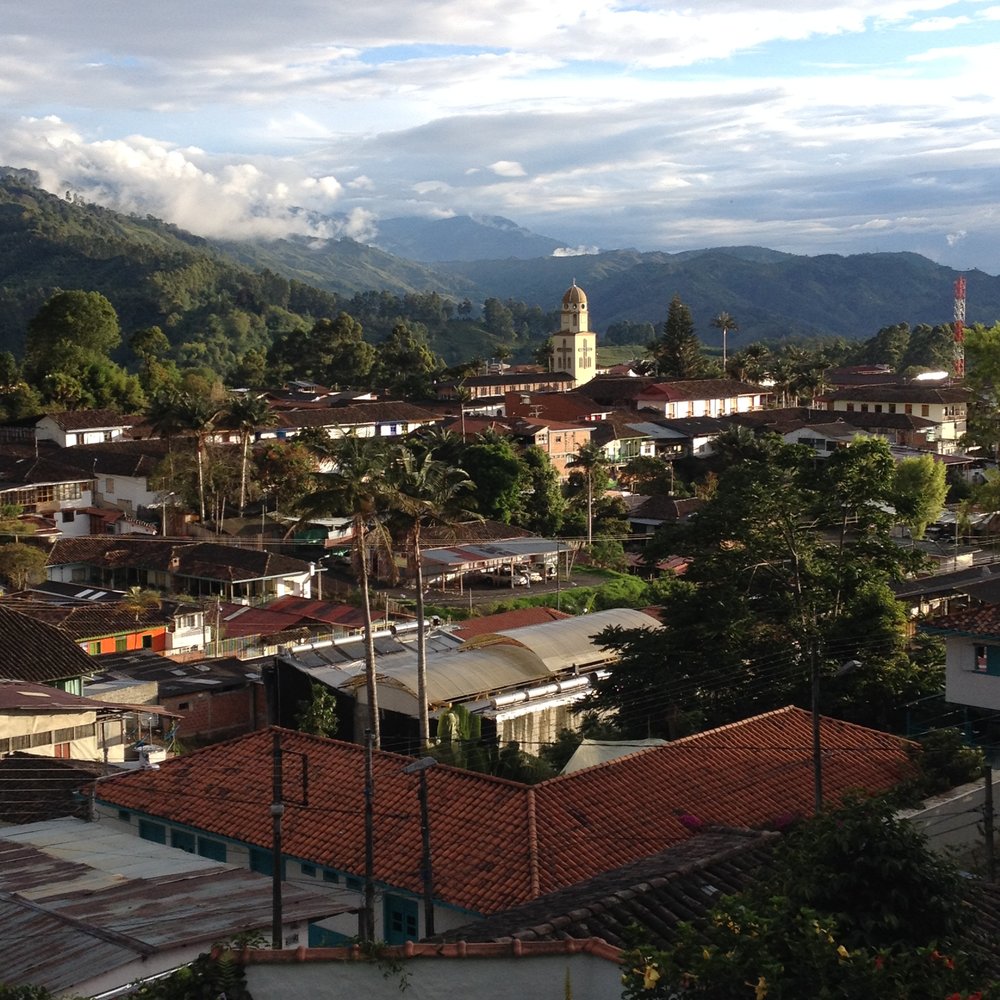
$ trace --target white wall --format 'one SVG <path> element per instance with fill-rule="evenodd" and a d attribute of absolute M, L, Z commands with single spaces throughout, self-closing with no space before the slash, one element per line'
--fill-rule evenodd
<path fill-rule="evenodd" d="M 446 997 L 471 998 L 478 1000 L 560 1000 L 570 994 L 574 1000 L 613 1000 L 621 996 L 620 968 L 614 962 L 584 953 L 569 955 L 548 955 L 536 957 L 458 958 L 413 958 L 405 960 L 406 990 L 401 994 L 399 974 L 385 974 L 385 967 L 370 961 L 319 961 L 273 964 L 251 964 L 246 968 L 248 989 L 254 996 L 277 1000 L 359 1000 L 400 1000 L 441 1000 Z"/>
<path fill-rule="evenodd" d="M 951 703 L 971 706 L 1000 711 L 1000 676 L 993 676 L 975 669 L 975 641 L 967 637 L 950 636 L 946 637 L 946 679 L 945 700 Z"/>

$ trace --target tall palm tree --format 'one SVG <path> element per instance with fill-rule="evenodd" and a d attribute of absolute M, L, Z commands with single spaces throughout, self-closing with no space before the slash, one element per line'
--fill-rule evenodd
<path fill-rule="evenodd" d="M 607 466 L 607 458 L 602 446 L 593 441 L 589 441 L 578 449 L 576 456 L 567 463 L 567 468 L 574 468 L 582 470 L 587 488 L 587 543 L 589 547 L 592 543 L 593 535 L 593 490 L 596 473 Z"/>
<path fill-rule="evenodd" d="M 204 461 L 207 441 L 213 432 L 224 407 L 215 400 L 188 392 L 175 392 L 158 397 L 150 410 L 149 417 L 154 430 L 168 438 L 176 434 L 193 434 L 196 439 L 196 452 L 201 522 L 206 520 Z"/>
<path fill-rule="evenodd" d="M 230 395 L 226 408 L 226 418 L 240 430 L 242 451 L 239 511 L 242 518 L 245 508 L 246 488 L 250 441 L 256 429 L 273 425 L 276 421 L 276 414 L 272 411 L 263 395 L 245 393 Z"/>
<path fill-rule="evenodd" d="M 723 311 L 716 316 L 712 321 L 712 325 L 722 331 L 723 360 L 722 360 L 724 373 L 725 372 L 727 361 L 727 332 L 737 332 L 739 328 L 737 322 L 728 312 Z"/>
<path fill-rule="evenodd" d="M 359 586 L 363 616 L 365 655 L 365 678 L 368 706 L 368 726 L 376 749 L 380 747 L 380 731 L 373 626 L 369 588 L 371 547 L 390 548 L 384 522 L 388 507 L 389 491 L 386 480 L 389 458 L 385 445 L 377 438 L 346 437 L 312 444 L 319 457 L 333 460 L 332 471 L 315 473 L 316 489 L 302 498 L 295 507 L 303 519 L 316 516 L 349 516 L 352 521 L 352 560 Z"/>
<path fill-rule="evenodd" d="M 461 522 L 482 518 L 462 507 L 462 495 L 473 488 L 472 480 L 463 470 L 437 460 L 428 452 L 415 450 L 403 444 L 396 452 L 387 480 L 394 493 L 392 502 L 396 519 L 404 526 L 408 543 L 408 555 L 412 560 L 416 584 L 417 640 L 417 691 L 419 706 L 419 732 L 423 747 L 430 745 L 429 716 L 427 692 L 426 649 L 423 572 L 421 558 L 421 529 L 433 525 L 453 528 Z"/>

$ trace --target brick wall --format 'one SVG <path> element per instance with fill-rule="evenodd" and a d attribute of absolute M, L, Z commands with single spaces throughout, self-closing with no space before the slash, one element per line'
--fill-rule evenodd
<path fill-rule="evenodd" d="M 182 742 L 185 738 L 218 739 L 240 735 L 266 726 L 267 722 L 265 692 L 262 684 L 249 682 L 245 687 L 214 692 L 198 691 L 176 697 L 162 699 L 163 706 L 181 715 L 179 722 L 179 736 Z"/>

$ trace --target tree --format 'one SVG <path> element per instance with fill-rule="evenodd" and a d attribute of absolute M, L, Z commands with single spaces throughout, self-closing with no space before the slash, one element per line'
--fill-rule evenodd
<path fill-rule="evenodd" d="M 423 572 L 421 556 L 421 532 L 423 527 L 433 525 L 449 528 L 478 516 L 466 510 L 462 504 L 463 495 L 472 488 L 472 483 L 465 471 L 437 462 L 428 452 L 418 453 L 405 446 L 397 450 L 389 469 L 388 484 L 394 495 L 392 499 L 393 514 L 404 524 L 416 583 L 417 645 L 417 677 L 420 739 L 423 747 L 430 746 L 430 737 L 427 690 L 426 643 Z"/>
<path fill-rule="evenodd" d="M 599 473 L 607 468 L 607 458 L 603 449 L 597 442 L 589 441 L 578 449 L 577 453 L 567 464 L 567 468 L 577 469 L 581 471 L 585 481 L 587 505 L 586 509 L 587 539 L 588 547 L 593 541 L 593 510 L 595 479 Z"/>
<path fill-rule="evenodd" d="M 864 439 L 820 462 L 799 446 L 782 445 L 724 469 L 696 519 L 661 530 L 649 544 L 650 560 L 681 551 L 692 558 L 682 580 L 664 599 L 663 630 L 611 632 L 604 639 L 620 655 L 605 679 L 598 681 L 592 707 L 613 712 L 627 736 L 674 735 L 687 729 L 725 723 L 793 702 L 809 705 L 811 671 L 833 677 L 841 663 L 858 659 L 865 669 L 829 688 L 831 694 L 843 692 L 859 721 L 879 721 L 897 706 L 886 703 L 892 695 L 871 696 L 880 684 L 893 693 L 919 683 L 919 674 L 907 666 L 905 624 L 888 586 L 916 565 L 915 553 L 897 548 L 890 538 L 895 481 L 889 445 L 880 439 Z"/>
<path fill-rule="evenodd" d="M 154 609 L 159 609 L 162 605 L 162 600 L 159 594 L 155 591 L 132 585 L 126 592 L 120 603 L 123 609 L 134 614 L 135 621 L 138 622 L 141 616 L 147 611 Z"/>
<path fill-rule="evenodd" d="M 558 473 L 553 468 L 546 452 L 533 445 L 523 451 L 521 457 L 525 471 L 526 488 L 523 504 L 524 508 L 521 522 L 523 526 L 544 536 L 556 535 L 564 522 L 565 501 L 561 491 Z"/>
<path fill-rule="evenodd" d="M 712 321 L 712 325 L 721 330 L 722 336 L 723 357 L 722 361 L 724 371 L 727 365 L 727 335 L 730 331 L 734 333 L 738 331 L 739 327 L 734 318 L 727 312 L 723 311 L 716 316 Z"/>
<path fill-rule="evenodd" d="M 428 397 L 432 395 L 432 376 L 444 367 L 428 346 L 425 333 L 402 321 L 394 326 L 388 339 L 376 346 L 376 358 L 371 377 L 374 384 L 388 387 L 393 393 L 409 397 Z"/>
<path fill-rule="evenodd" d="M 376 749 L 380 747 L 380 728 L 374 640 L 369 586 L 370 574 L 370 548 L 374 545 L 387 549 L 391 547 L 384 523 L 390 500 L 385 478 L 390 459 L 381 439 L 349 436 L 326 444 L 320 457 L 333 461 L 333 471 L 315 473 L 315 489 L 299 501 L 297 509 L 303 520 L 310 517 L 349 516 L 352 521 L 352 562 L 357 576 L 362 606 L 365 647 L 365 678 L 368 707 L 368 726 Z"/>
<path fill-rule="evenodd" d="M 936 462 L 930 454 L 912 458 L 906 458 L 899 462 L 895 471 L 895 491 L 897 512 L 907 525 L 913 539 L 922 539 L 928 525 L 935 522 L 943 509 L 947 494 L 946 469 L 943 463 Z"/>
<path fill-rule="evenodd" d="M 206 521 L 205 484 L 205 454 L 207 440 L 214 430 L 216 422 L 224 410 L 223 406 L 209 397 L 186 392 L 174 392 L 155 399 L 149 415 L 150 422 L 156 432 L 168 438 L 174 434 L 190 433 L 195 437 L 196 447 L 199 503 L 202 523 Z"/>
<path fill-rule="evenodd" d="M 312 680 L 310 688 L 310 698 L 298 703 L 298 713 L 296 717 L 296 727 L 302 732 L 323 737 L 334 737 L 338 730 L 337 700 L 334 694 L 327 685 Z"/>
<path fill-rule="evenodd" d="M 704 369 L 704 361 L 699 342 L 696 336 L 690 310 L 676 293 L 668 306 L 668 314 L 661 337 L 649 345 L 657 365 L 658 374 L 662 377 L 674 379 L 696 379 Z"/>
<path fill-rule="evenodd" d="M 117 313 L 109 300 L 102 293 L 78 291 L 58 292 L 49 298 L 29 323 L 26 344 L 26 366 L 33 372 L 52 367 L 52 358 L 62 354 L 70 347 L 77 351 L 106 358 L 120 344 L 121 334 Z"/>
<path fill-rule="evenodd" d="M 515 523 L 522 517 L 525 474 L 524 464 L 509 441 L 496 435 L 481 435 L 476 443 L 465 448 L 462 457 L 462 465 L 475 485 L 476 508 L 485 517 L 509 523 Z"/>
<path fill-rule="evenodd" d="M 241 471 L 239 501 L 239 513 L 242 518 L 245 509 L 247 477 L 250 443 L 254 433 L 257 429 L 273 425 L 276 421 L 276 416 L 269 406 L 264 396 L 250 393 L 230 394 L 225 410 L 225 418 L 239 429 L 241 437 Z"/>
<path fill-rule="evenodd" d="M 15 590 L 22 590 L 28 585 L 43 582 L 46 578 L 47 555 L 43 550 L 35 546 L 17 542 L 0 545 L 0 578 Z"/>
<path fill-rule="evenodd" d="M 777 847 L 771 867 L 753 887 L 720 902 L 699 925 L 681 925 L 676 946 L 668 951 L 640 948 L 624 957 L 626 1000 L 700 997 L 727 1000 L 740 997 L 797 1000 L 802 997 L 889 998 L 893 1000 L 938 1000 L 981 995 L 994 943 L 964 920 L 963 881 L 955 867 L 929 848 L 922 833 L 907 821 L 896 818 L 892 805 L 880 800 L 853 800 L 836 812 L 824 813 L 794 828 Z"/>

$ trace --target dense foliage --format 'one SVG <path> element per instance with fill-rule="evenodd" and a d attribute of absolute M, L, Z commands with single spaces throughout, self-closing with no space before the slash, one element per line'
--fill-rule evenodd
<path fill-rule="evenodd" d="M 804 997 L 883 998 L 887 1000 L 959 1000 L 991 996 L 986 968 L 992 957 L 992 943 L 969 922 L 971 905 L 961 894 L 968 891 L 954 866 L 930 850 L 917 828 L 895 817 L 889 804 L 872 800 L 852 802 L 838 812 L 821 814 L 789 833 L 776 851 L 773 867 L 757 884 L 736 896 L 721 900 L 700 925 L 682 925 L 675 948 L 665 951 L 639 947 L 625 957 L 624 1000 L 680 1000 L 685 997 L 713 1000 L 800 1000 Z"/>

